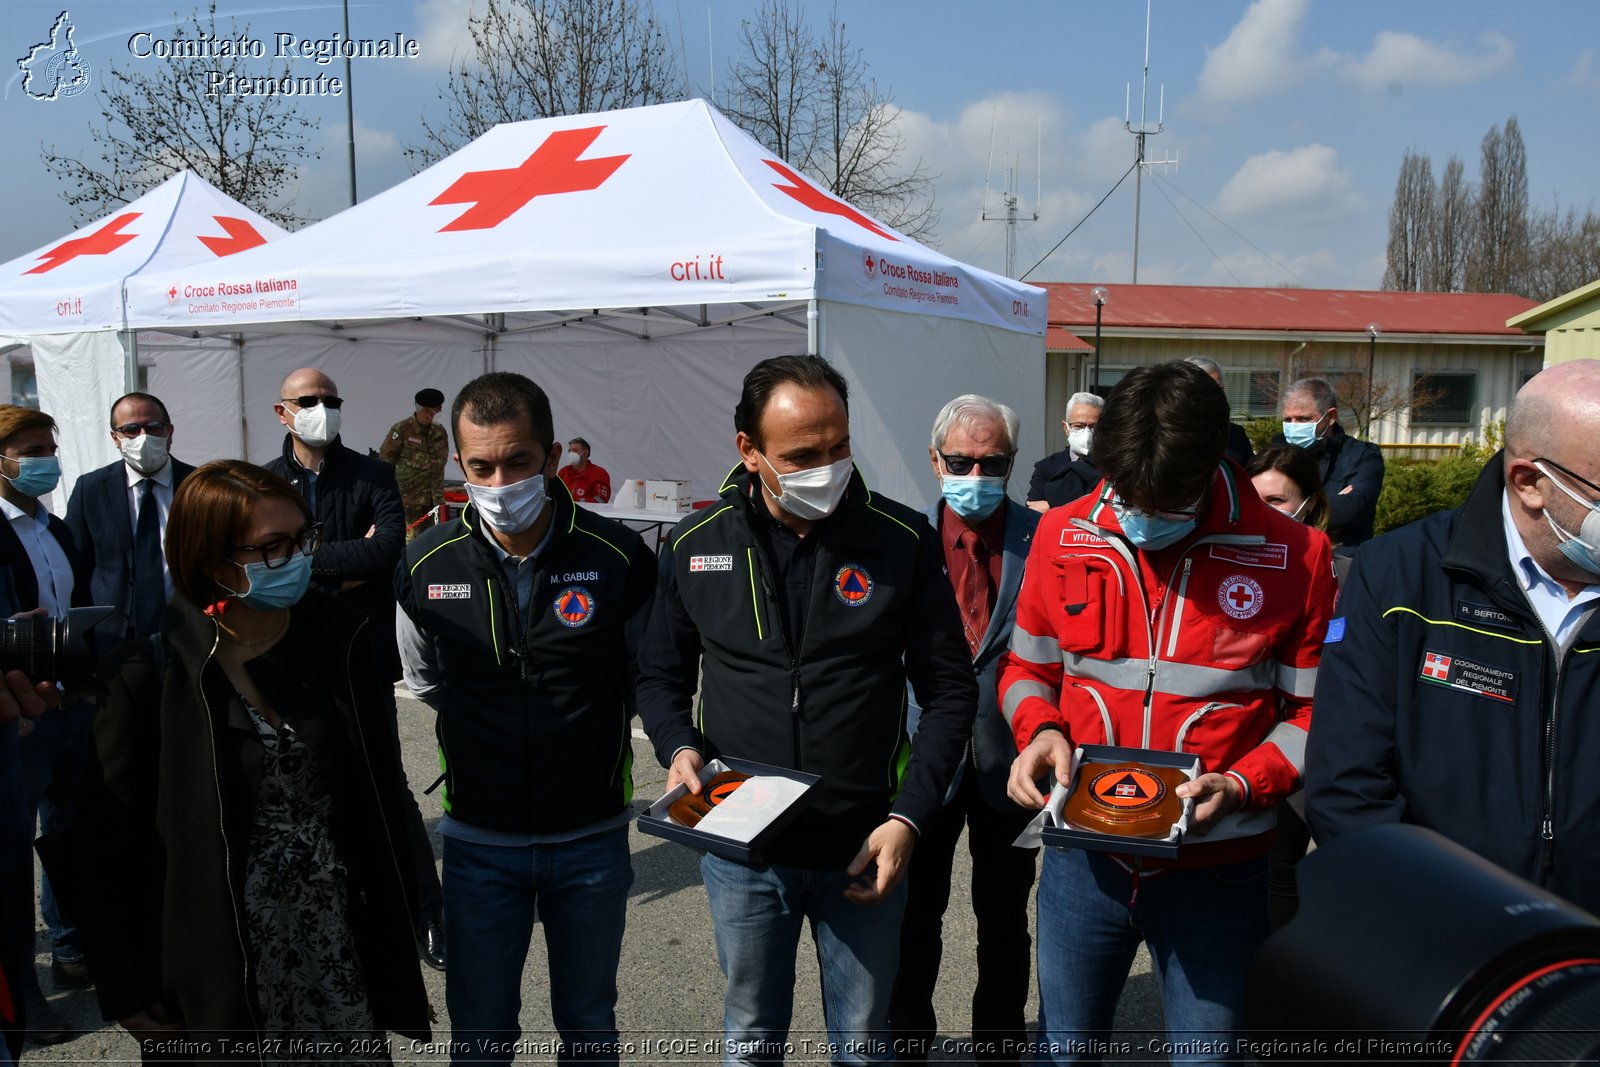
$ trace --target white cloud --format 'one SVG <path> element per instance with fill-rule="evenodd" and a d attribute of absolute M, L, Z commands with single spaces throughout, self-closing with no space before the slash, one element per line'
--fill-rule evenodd
<path fill-rule="evenodd" d="M 349 175 L 345 123 L 339 122 L 323 125 L 320 158 L 300 169 L 294 204 L 296 213 L 319 221 L 349 207 Z M 358 194 L 364 200 L 409 178 L 399 138 L 395 134 L 367 126 L 358 120 L 355 133 Z"/>
<path fill-rule="evenodd" d="M 448 69 L 458 55 L 465 55 L 471 52 L 473 46 L 468 27 L 469 14 L 481 13 L 482 0 L 416 0 L 415 11 L 418 28 L 419 58 L 425 66 L 438 69 Z"/>
<path fill-rule="evenodd" d="M 1580 55 L 1565 80 L 1565 84 L 1580 88 L 1600 88 L 1600 68 L 1597 68 L 1593 51 L 1585 50 Z"/>
<path fill-rule="evenodd" d="M 1446 43 L 1429 40 L 1407 32 L 1382 31 L 1375 35 L 1371 49 L 1360 58 L 1334 53 L 1322 54 L 1346 82 L 1368 90 L 1393 90 L 1406 85 L 1449 86 L 1469 84 L 1509 69 L 1514 62 L 1515 48 L 1509 38 L 1498 32 L 1486 32 L 1478 36 L 1479 51 L 1464 51 Z"/>
<path fill-rule="evenodd" d="M 1304 65 L 1298 56 L 1301 31 L 1310 0 L 1255 0 L 1222 43 L 1208 50 L 1198 81 L 1200 96 L 1215 103 L 1236 103 L 1280 92 L 1295 85 L 1305 74 Z"/>
<path fill-rule="evenodd" d="M 1250 157 L 1224 186 L 1217 199 L 1219 212 L 1236 218 L 1293 215 L 1297 222 L 1323 220 L 1352 213 L 1360 204 L 1351 174 L 1341 166 L 1334 148 L 1321 144 L 1311 144 L 1284 151 L 1274 150 Z"/>

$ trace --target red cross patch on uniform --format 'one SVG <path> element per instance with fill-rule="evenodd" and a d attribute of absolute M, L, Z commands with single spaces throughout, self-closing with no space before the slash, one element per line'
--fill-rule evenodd
<path fill-rule="evenodd" d="M 1261 609 L 1263 602 L 1263 593 L 1261 585 L 1255 580 L 1247 576 L 1235 574 L 1228 577 L 1222 582 L 1218 592 L 1218 602 L 1224 612 L 1234 618 L 1245 619 L 1255 616 Z"/>

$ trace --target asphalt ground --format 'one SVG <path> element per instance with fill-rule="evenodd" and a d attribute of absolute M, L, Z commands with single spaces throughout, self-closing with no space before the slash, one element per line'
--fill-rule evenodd
<path fill-rule="evenodd" d="M 618 1017 L 626 1063 L 718 1063 L 723 978 L 717 964 L 713 933 L 699 871 L 699 854 L 685 846 L 633 831 L 630 836 L 635 875 L 620 966 Z M 941 1036 L 932 1058 L 958 1064 L 973 1062 L 961 1051 L 976 974 L 976 931 L 965 886 L 972 870 L 963 844 L 957 851 L 954 889 L 944 928 L 944 958 L 935 997 Z M 135 1042 L 118 1026 L 101 1019 L 93 990 L 54 992 L 49 977 L 48 937 L 40 927 L 37 963 L 45 996 L 81 1035 L 53 1047 L 27 1046 L 23 1063 L 138 1063 Z M 1147 953 L 1140 949 L 1116 1015 L 1117 1040 L 1127 1044 L 1127 1052 L 1109 1057 L 1132 1062 L 1167 1059 L 1146 1052 L 1161 1034 L 1161 1008 Z M 789 1062 L 818 1063 L 828 1059 L 816 960 L 807 934 L 801 934 Z M 553 1062 L 556 1037 L 549 1015 L 547 963 L 537 927 L 523 977 L 522 1040 L 516 1062 Z M 437 776 L 431 710 L 405 695 L 399 700 L 401 741 L 408 780 L 418 795 L 425 822 L 433 834 L 438 815 L 437 798 L 419 795 Z M 394 1036 L 391 1050 L 396 1063 L 446 1062 L 449 1033 L 443 975 L 424 966 L 422 973 L 437 1020 L 431 1045 Z M 637 729 L 634 744 L 635 808 L 641 810 L 664 791 L 666 774 Z M 1030 1028 L 1037 1025 L 1037 980 L 1030 986 Z M 441 843 L 433 836 L 436 860 Z"/>

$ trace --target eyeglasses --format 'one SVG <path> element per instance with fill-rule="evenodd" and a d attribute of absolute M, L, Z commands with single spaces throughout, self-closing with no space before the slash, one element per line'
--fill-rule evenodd
<path fill-rule="evenodd" d="M 287 564 L 297 550 L 308 556 L 312 555 L 319 549 L 322 538 L 321 523 L 314 523 L 292 537 L 278 537 L 260 545 L 234 545 L 233 552 L 260 552 L 262 562 L 269 569 L 277 569 Z"/>
<path fill-rule="evenodd" d="M 1068 428 L 1072 431 L 1078 431 L 1088 429 L 1092 430 L 1096 427 L 1097 423 L 1089 423 L 1088 422 L 1068 422 Z"/>
<path fill-rule="evenodd" d="M 1014 457 L 1006 454 L 994 454 L 975 459 L 969 456 L 938 453 L 949 474 L 960 477 L 969 475 L 976 464 L 984 477 L 1002 477 L 1009 473 Z"/>
<path fill-rule="evenodd" d="M 135 438 L 143 434 L 162 435 L 166 432 L 170 424 L 162 420 L 152 420 L 144 423 L 129 423 L 113 427 L 114 432 L 125 438 Z"/>
<path fill-rule="evenodd" d="M 1143 509 L 1127 503 L 1117 496 L 1113 496 L 1111 503 L 1115 512 L 1130 512 L 1150 517 L 1182 522 L 1197 518 L 1203 498 L 1189 507 L 1176 509 Z"/>
<path fill-rule="evenodd" d="M 1545 457 L 1536 457 L 1534 462 L 1546 464 L 1551 467 L 1600 495 L 1600 486 L 1586 479 L 1558 463 Z"/>
<path fill-rule="evenodd" d="M 297 397 L 280 397 L 281 402 L 292 403 L 301 408 L 310 408 L 322 405 L 336 410 L 342 407 L 343 398 L 336 396 L 324 396 L 305 395 Z"/>

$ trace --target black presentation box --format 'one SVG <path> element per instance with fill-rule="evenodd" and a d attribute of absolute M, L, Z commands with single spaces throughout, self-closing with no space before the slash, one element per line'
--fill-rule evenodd
<path fill-rule="evenodd" d="M 674 841 L 745 864 L 759 864 L 763 862 L 761 846 L 789 824 L 810 801 L 821 780 L 820 776 L 734 757 L 725 756 L 711 761 L 701 771 L 702 783 L 720 771 L 731 770 L 757 776 L 779 777 L 803 784 L 805 788 L 799 798 L 780 811 L 748 841 L 723 836 L 671 822 L 666 814 L 668 806 L 686 791 L 681 784 L 663 795 L 638 817 L 638 828 L 644 833 Z"/>
<path fill-rule="evenodd" d="M 1068 828 L 1058 820 L 1065 800 L 1064 793 L 1060 805 L 1052 795 L 1041 832 L 1043 843 L 1050 846 L 1175 859 L 1178 855 L 1193 807 L 1193 798 L 1182 801 L 1182 813 L 1167 840 L 1157 840 Z M 1077 785 L 1078 776 L 1092 766 L 1125 763 L 1143 763 L 1151 766 L 1177 768 L 1186 771 L 1191 780 L 1200 775 L 1200 759 L 1192 754 L 1116 746 L 1084 745 L 1077 748 L 1073 781 L 1067 792 Z"/>

